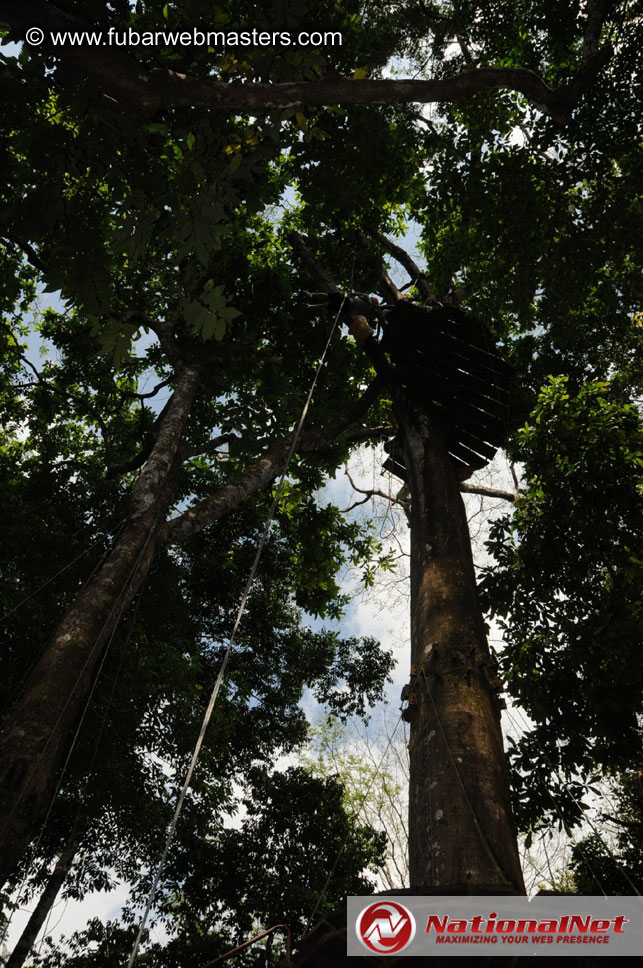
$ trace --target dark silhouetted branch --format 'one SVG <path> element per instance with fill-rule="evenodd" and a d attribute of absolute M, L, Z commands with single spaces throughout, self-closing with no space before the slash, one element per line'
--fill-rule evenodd
<path fill-rule="evenodd" d="M 522 94 L 538 107 L 562 123 L 567 122 L 574 106 L 612 54 L 611 46 L 597 47 L 601 27 L 612 6 L 611 0 L 600 0 L 590 5 L 583 50 L 585 55 L 582 66 L 567 85 L 553 89 L 535 72 L 523 67 L 481 67 L 446 78 L 432 79 L 357 79 L 330 74 L 318 80 L 269 84 L 263 83 L 225 82 L 194 78 L 169 70 L 148 70 L 131 55 L 112 46 L 108 49 L 87 45 L 52 46 L 47 38 L 48 31 L 90 31 L 96 28 L 95 23 L 79 14 L 42 0 L 23 0 L 19 5 L 11 0 L 0 0 L 0 20 L 11 26 L 14 38 L 21 37 L 34 23 L 45 31 L 44 52 L 50 51 L 86 78 L 91 78 L 101 92 L 120 104 L 123 109 L 143 121 L 168 108 L 196 107 L 229 112 L 242 111 L 257 113 L 300 105 L 317 106 L 332 104 L 389 104 L 463 101 L 482 91 L 509 90 Z"/>

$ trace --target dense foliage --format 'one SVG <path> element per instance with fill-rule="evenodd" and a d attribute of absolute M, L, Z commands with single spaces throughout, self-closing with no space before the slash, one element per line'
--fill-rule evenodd
<path fill-rule="evenodd" d="M 569 780 L 611 767 L 626 768 L 639 744 L 639 721 L 643 711 L 643 682 L 640 655 L 643 510 L 643 426 L 639 411 L 608 383 L 588 382 L 575 392 L 566 377 L 552 378 L 541 393 L 531 421 L 517 435 L 527 486 L 512 515 L 495 520 L 489 544 L 497 564 L 486 571 L 481 588 L 501 619 L 506 645 L 501 661 L 511 693 L 537 725 L 516 749 L 515 789 L 533 821 L 538 815 L 528 787 L 546 788 L 551 771 L 562 771 L 567 780 L 557 792 L 557 802 L 563 801 L 570 818 L 581 812 L 570 796 Z M 556 803 L 548 807 L 556 819 Z M 581 785 L 573 783 L 580 800 Z"/>

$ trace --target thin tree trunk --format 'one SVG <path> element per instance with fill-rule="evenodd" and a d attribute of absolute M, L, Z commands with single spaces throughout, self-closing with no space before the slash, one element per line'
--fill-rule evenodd
<path fill-rule="evenodd" d="M 160 515 L 165 513 L 171 498 L 169 476 L 198 385 L 198 373 L 186 366 L 179 375 L 173 396 L 159 431 L 155 445 L 133 491 L 129 520 L 108 557 L 62 620 L 36 667 L 27 688 L 16 704 L 5 723 L 0 741 L 0 885 L 8 879 L 45 816 L 56 786 L 58 772 L 68 743 L 68 737 L 89 695 L 96 670 L 105 646 L 115 629 L 125 608 L 140 587 L 155 555 L 155 527 Z"/>
<path fill-rule="evenodd" d="M 508 779 L 502 739 L 495 674 L 478 599 L 468 528 L 458 483 L 437 418 L 415 412 L 406 401 L 397 406 L 411 493 L 411 681 L 404 691 L 409 702 L 410 738 L 409 859 L 411 886 L 469 890 L 484 889 L 523 893 L 524 888 L 515 834 L 510 817 Z"/>
<path fill-rule="evenodd" d="M 53 871 L 40 898 L 25 927 L 10 957 L 6 963 L 5 968 L 22 968 L 54 903 L 60 889 L 69 871 L 78 847 L 79 838 L 77 833 L 73 832 L 68 843 L 60 855 Z"/>
<path fill-rule="evenodd" d="M 0 736 L 0 886 L 7 881 L 47 813 L 70 734 L 89 695 L 101 656 L 125 609 L 142 584 L 156 554 L 165 547 L 186 541 L 274 480 L 283 471 L 292 442 L 291 434 L 279 439 L 237 477 L 187 511 L 170 520 L 164 520 L 173 499 L 175 472 L 183 455 L 179 445 L 199 382 L 198 372 L 176 360 L 180 370 L 173 395 L 160 425 L 155 444 L 133 491 L 129 519 L 109 556 L 63 619 L 37 665 L 28 687 L 8 716 Z M 324 430 L 309 430 L 300 437 L 298 453 L 324 452 L 355 422 L 361 420 L 375 397 L 368 390 L 343 420 Z M 347 440 L 382 434 L 377 427 Z M 175 348 L 162 339 L 168 357 L 175 358 Z"/>
<path fill-rule="evenodd" d="M 233 480 L 170 521 L 164 519 L 173 499 L 173 481 L 181 456 L 179 445 L 198 384 L 198 373 L 185 366 L 177 379 L 176 389 L 160 427 L 155 444 L 134 489 L 129 520 L 109 556 L 61 622 L 37 666 L 28 687 L 6 720 L 0 739 L 0 886 L 9 878 L 47 813 L 70 733 L 88 697 L 103 651 L 125 608 L 140 587 L 157 552 L 166 546 L 186 541 L 242 503 L 250 495 L 269 485 L 283 470 L 293 440 L 289 435 L 275 442 L 267 451 Z M 310 429 L 299 440 L 298 453 L 323 452 L 355 421 L 362 419 L 373 397 L 367 392 L 343 421 L 323 431 Z"/>

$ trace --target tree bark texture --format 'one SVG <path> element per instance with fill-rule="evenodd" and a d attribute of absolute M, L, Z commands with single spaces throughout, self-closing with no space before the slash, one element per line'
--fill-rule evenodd
<path fill-rule="evenodd" d="M 45 816 L 55 791 L 61 764 L 69 743 L 69 736 L 89 696 L 96 671 L 105 647 L 117 626 L 124 610 L 142 584 L 155 554 L 155 529 L 160 513 L 165 511 L 170 500 L 169 478 L 178 446 L 198 385 L 197 371 L 186 367 L 177 378 L 176 388 L 149 458 L 133 491 L 129 519 L 109 555 L 63 618 L 38 662 L 26 688 L 7 718 L 0 736 L 0 885 L 9 878 Z"/>
<path fill-rule="evenodd" d="M 60 855 L 53 871 L 40 898 L 6 964 L 5 968 L 22 968 L 54 903 L 60 889 L 70 869 L 78 847 L 78 836 L 75 831 Z"/>
<path fill-rule="evenodd" d="M 447 888 L 467 885 L 471 893 L 494 886 L 502 893 L 525 893 L 516 840 L 510 816 L 508 779 L 501 731 L 497 681 L 478 600 L 468 527 L 458 484 L 437 415 L 415 412 L 409 401 L 399 401 L 398 414 L 411 493 L 411 679 L 402 696 L 409 702 L 406 715 L 410 722 L 410 775 L 409 830 L 410 886 Z"/>

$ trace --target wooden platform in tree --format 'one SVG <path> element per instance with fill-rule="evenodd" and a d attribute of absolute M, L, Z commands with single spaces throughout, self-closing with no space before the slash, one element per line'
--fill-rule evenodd
<path fill-rule="evenodd" d="M 489 330 L 482 322 L 456 308 L 444 307 L 425 309 L 401 300 L 388 315 L 386 328 L 380 344 L 395 368 L 400 384 L 405 387 L 416 404 L 422 408 L 438 413 L 447 432 L 449 452 L 462 479 L 469 473 L 486 465 L 506 438 L 511 384 L 513 369 L 499 351 Z M 404 458 L 394 445 L 389 450 L 390 456 L 384 467 L 405 480 Z"/>

